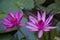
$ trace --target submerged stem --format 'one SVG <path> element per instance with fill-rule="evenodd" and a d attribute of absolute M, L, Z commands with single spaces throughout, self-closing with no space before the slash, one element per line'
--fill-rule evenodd
<path fill-rule="evenodd" d="M 48 34 L 48 40 L 51 40 L 51 36 L 49 31 Z"/>
<path fill-rule="evenodd" d="M 46 40 L 46 38 L 45 34 L 43 34 L 44 40 Z"/>
<path fill-rule="evenodd" d="M 25 36 L 23 37 L 29 37 L 27 36 L 26 35 L 21 29 L 20 27 L 19 31 Z"/>
<path fill-rule="evenodd" d="M 21 28 L 19 30 L 26 39 L 27 40 L 32 40 L 28 37 L 30 36 L 28 36 L 23 32 Z"/>

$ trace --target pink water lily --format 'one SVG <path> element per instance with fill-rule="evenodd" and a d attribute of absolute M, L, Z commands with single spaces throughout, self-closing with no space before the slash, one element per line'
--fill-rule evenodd
<path fill-rule="evenodd" d="M 19 11 L 17 11 L 15 16 L 11 11 L 8 15 L 8 18 L 4 18 L 5 23 L 4 21 L 3 24 L 4 25 L 7 27 L 6 33 L 7 32 L 9 31 L 16 26 L 23 26 L 25 24 L 21 24 L 21 20 L 22 20 L 24 14 L 22 12 L 21 15 Z"/>
<path fill-rule="evenodd" d="M 50 21 L 52 20 L 53 16 L 54 15 L 50 15 L 46 20 L 46 12 L 44 11 L 42 15 L 38 12 L 37 15 L 37 19 L 31 16 L 29 16 L 29 18 L 31 22 L 27 22 L 28 25 L 26 27 L 30 29 L 29 31 L 34 32 L 38 31 L 38 38 L 41 38 L 43 36 L 43 32 L 46 31 L 47 32 L 51 30 L 51 29 L 55 29 L 56 27 L 54 25 L 54 27 L 50 25 Z"/>

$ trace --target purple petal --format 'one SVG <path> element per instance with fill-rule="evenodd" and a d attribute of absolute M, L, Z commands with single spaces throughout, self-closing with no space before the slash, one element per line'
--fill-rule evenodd
<path fill-rule="evenodd" d="M 8 26 L 10 23 L 5 22 L 1 23 L 6 26 Z"/>
<path fill-rule="evenodd" d="M 12 25 L 4 25 L 7 27 L 11 28 L 15 27 L 11 24 Z"/>
<path fill-rule="evenodd" d="M 12 13 L 8 14 L 10 18 L 15 18 L 13 13 L 11 12 Z"/>
<path fill-rule="evenodd" d="M 42 15 L 42 20 L 45 21 L 46 17 L 46 11 L 44 11 L 44 13 Z"/>
<path fill-rule="evenodd" d="M 11 23 L 9 19 L 8 18 L 4 18 L 5 21 L 9 23 Z"/>
<path fill-rule="evenodd" d="M 47 19 L 45 23 L 45 24 L 49 24 L 50 20 L 51 21 L 53 17 L 53 15 L 50 15 Z"/>
<path fill-rule="evenodd" d="M 14 27 L 13 24 L 8 25 L 10 26 L 6 26 L 12 28 Z"/>
<path fill-rule="evenodd" d="M 36 25 L 30 22 L 27 22 L 27 24 L 30 24 L 28 25 L 35 27 L 33 28 L 38 28 Z"/>
<path fill-rule="evenodd" d="M 21 12 L 19 20 L 20 22 L 23 17 L 25 15 L 22 13 Z"/>
<path fill-rule="evenodd" d="M 5 32 L 7 32 L 11 31 L 12 28 L 7 28 Z"/>
<path fill-rule="evenodd" d="M 24 15 L 22 12 L 21 15 L 19 11 L 16 12 L 16 17 L 18 21 L 22 21 L 21 20 Z"/>
<path fill-rule="evenodd" d="M 58 27 L 47 27 L 50 29 L 56 29 Z"/>
<path fill-rule="evenodd" d="M 46 25 L 43 30 L 46 31 L 50 31 L 50 28 L 47 27 L 50 25 Z"/>
<path fill-rule="evenodd" d="M 46 30 L 46 32 L 51 30 L 49 29 L 44 29 L 45 32 Z"/>
<path fill-rule="evenodd" d="M 31 32 L 35 32 L 39 30 L 37 30 L 28 30 Z"/>
<path fill-rule="evenodd" d="M 18 24 L 21 26 L 25 26 L 25 24 Z"/>
<path fill-rule="evenodd" d="M 38 22 L 37 21 L 34 17 L 30 16 L 29 17 L 29 18 L 34 24 Z"/>
<path fill-rule="evenodd" d="M 19 21 L 20 17 L 20 12 L 18 10 L 16 13 L 16 17 Z"/>
<path fill-rule="evenodd" d="M 41 19 L 41 16 L 39 12 L 38 11 L 37 18 L 38 16 L 38 21 L 42 20 Z"/>
<path fill-rule="evenodd" d="M 14 25 L 13 24 L 5 22 L 1 23 L 7 27 L 11 27 L 10 28 Z"/>
<path fill-rule="evenodd" d="M 28 28 L 32 30 L 38 31 L 39 30 L 31 26 L 25 26 Z"/>
<path fill-rule="evenodd" d="M 41 31 L 43 30 L 39 31 L 38 36 L 38 38 L 41 38 L 43 35 L 43 31 Z"/>

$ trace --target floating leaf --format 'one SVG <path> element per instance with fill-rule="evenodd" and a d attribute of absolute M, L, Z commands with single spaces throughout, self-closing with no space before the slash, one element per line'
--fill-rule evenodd
<path fill-rule="evenodd" d="M 58 22 L 57 25 L 57 31 L 59 34 L 60 30 L 60 22 Z"/>
<path fill-rule="evenodd" d="M 50 4 L 46 9 L 47 13 L 53 12 L 56 8 L 56 4 L 54 3 L 52 4 Z"/>
<path fill-rule="evenodd" d="M 50 34 L 51 38 L 51 40 L 55 40 L 56 32 L 56 30 L 51 30 Z"/>
<path fill-rule="evenodd" d="M 42 4 L 47 0 L 35 0 L 36 5 Z"/>
<path fill-rule="evenodd" d="M 8 33 L 0 33 L 0 40 L 10 40 L 15 32 L 10 32 Z"/>
<path fill-rule="evenodd" d="M 16 4 L 14 4 L 22 9 L 24 8 L 30 10 L 28 9 L 32 9 L 34 6 L 34 1 L 32 0 L 20 0 L 16 1 Z"/>
<path fill-rule="evenodd" d="M 8 14 L 3 13 L 1 13 L 0 16 L 0 20 L 8 16 L 6 15 Z"/>

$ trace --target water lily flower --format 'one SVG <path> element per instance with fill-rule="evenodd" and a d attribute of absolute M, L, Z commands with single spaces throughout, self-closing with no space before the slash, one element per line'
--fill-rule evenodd
<path fill-rule="evenodd" d="M 21 15 L 19 11 L 17 11 L 15 16 L 11 11 L 8 15 L 8 18 L 4 18 L 3 26 L 4 25 L 5 25 L 7 29 L 6 32 L 10 31 L 10 30 L 16 26 L 23 26 L 25 24 L 21 24 L 21 20 L 22 20 L 24 14 L 22 12 Z"/>
<path fill-rule="evenodd" d="M 29 31 L 34 32 L 38 31 L 38 38 L 41 38 L 43 36 L 43 32 L 47 32 L 51 30 L 51 29 L 55 29 L 56 27 L 54 25 L 54 27 L 50 25 L 50 21 L 51 21 L 54 15 L 50 15 L 46 20 L 46 12 L 45 10 L 42 14 L 42 16 L 38 11 L 37 15 L 37 19 L 32 16 L 29 16 L 30 22 L 27 22 L 28 25 L 26 27 L 30 29 Z"/>

